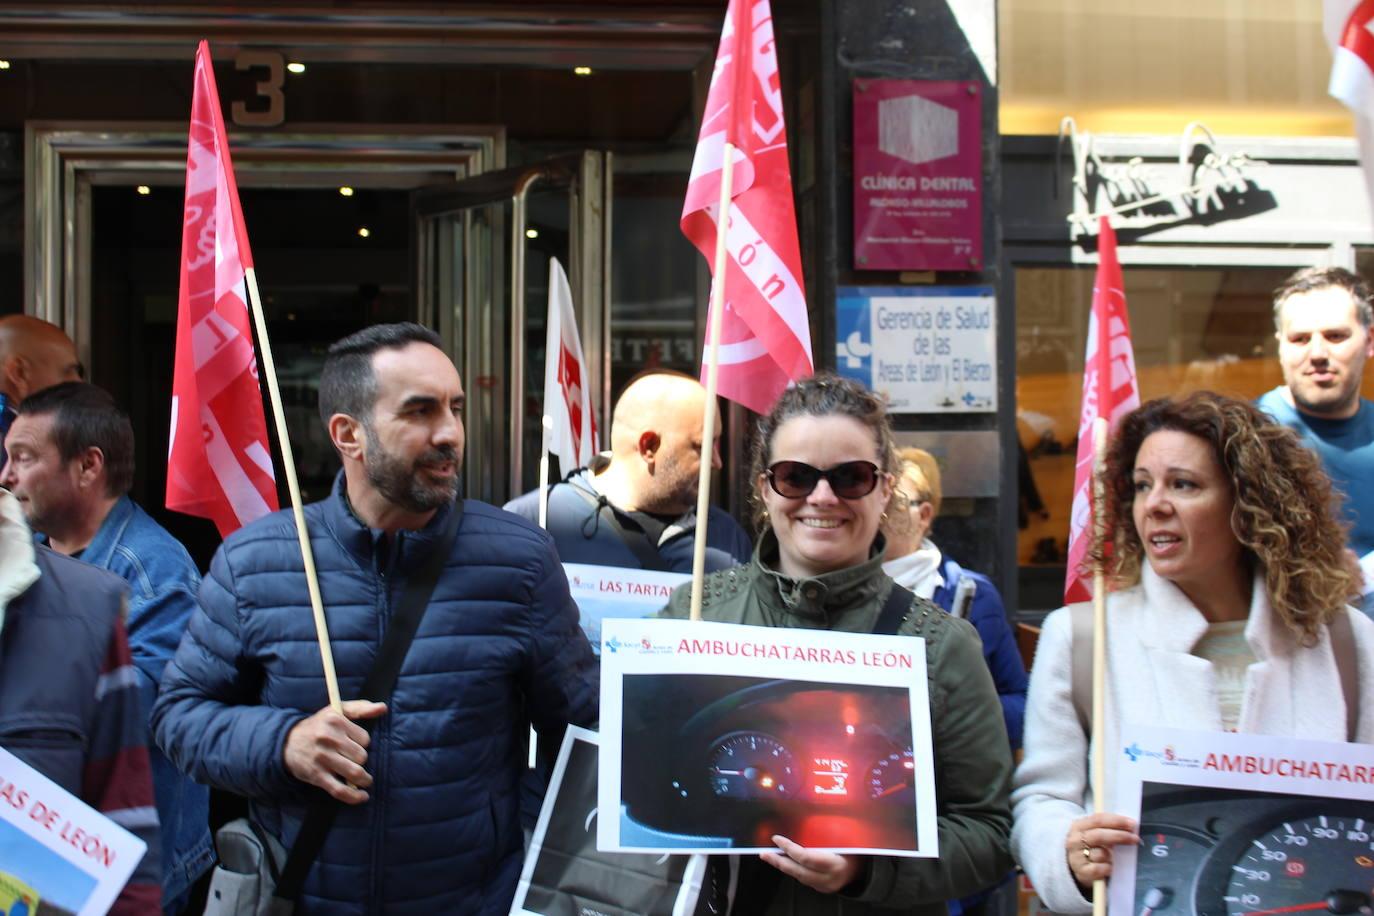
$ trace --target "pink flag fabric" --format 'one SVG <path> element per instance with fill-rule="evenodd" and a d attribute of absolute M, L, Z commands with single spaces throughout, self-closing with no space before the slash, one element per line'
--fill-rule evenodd
<path fill-rule="evenodd" d="M 1092 478 L 1094 458 L 1093 423 L 1099 416 L 1108 419 L 1109 429 L 1114 428 L 1120 418 L 1140 404 L 1140 400 L 1122 272 L 1117 255 L 1116 236 L 1106 217 L 1101 217 L 1099 229 L 1099 262 L 1095 280 L 1087 338 L 1065 587 L 1065 604 L 1092 599 L 1091 574 L 1082 570 L 1093 537 Z"/>
<path fill-rule="evenodd" d="M 734 145 L 730 208 L 726 222 L 728 258 L 725 276 L 713 280 L 724 285 L 718 389 L 722 395 L 762 414 L 767 412 L 787 385 L 812 373 L 813 362 L 788 159 L 781 89 L 768 0 L 730 0 L 680 221 L 682 230 L 714 269 L 724 148 L 726 141 Z"/>
<path fill-rule="evenodd" d="M 552 427 L 549 433 L 549 451 L 558 457 L 561 472 L 564 476 L 573 469 L 587 466 L 599 448 L 590 388 L 573 308 L 571 289 L 564 270 L 556 258 L 550 258 L 544 394 L 544 414 L 551 418 Z"/>
<path fill-rule="evenodd" d="M 1330 94 L 1351 109 L 1354 117 L 1361 150 L 1360 156 L 1366 180 L 1367 192 L 1371 199 L 1371 211 L 1374 212 L 1374 0 L 1324 0 L 1323 21 L 1325 36 L 1334 56 L 1328 90 Z"/>
<path fill-rule="evenodd" d="M 167 508 L 213 520 L 222 537 L 278 507 L 247 301 L 245 271 L 252 266 L 208 45 L 203 40 L 197 49 L 189 140 L 166 498 Z"/>

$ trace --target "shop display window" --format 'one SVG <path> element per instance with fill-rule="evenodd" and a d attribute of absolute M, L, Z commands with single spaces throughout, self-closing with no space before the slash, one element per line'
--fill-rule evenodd
<path fill-rule="evenodd" d="M 1019 476 L 1017 564 L 1020 569 L 1021 607 L 1046 610 L 1061 605 L 1076 454 L 1084 353 L 1095 266 L 1025 266 L 1016 270 L 1016 412 Z M 1269 293 L 1293 271 L 1289 268 L 1126 268 L 1124 275 L 1141 400 L 1208 389 L 1249 400 L 1282 383 Z M 1365 397 L 1374 396 L 1374 385 L 1366 378 Z M 1374 267 L 1374 249 L 1361 255 L 1369 264 Z"/>

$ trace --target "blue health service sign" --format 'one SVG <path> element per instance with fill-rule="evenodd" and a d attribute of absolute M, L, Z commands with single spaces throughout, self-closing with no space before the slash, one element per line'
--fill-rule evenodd
<path fill-rule="evenodd" d="M 989 413 L 997 410 L 996 331 L 996 298 L 991 286 L 964 287 L 840 287 L 837 298 L 837 372 L 865 384 L 888 397 L 892 413 Z"/>

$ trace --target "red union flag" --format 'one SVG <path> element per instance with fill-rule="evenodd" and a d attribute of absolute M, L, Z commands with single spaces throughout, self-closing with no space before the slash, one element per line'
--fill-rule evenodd
<path fill-rule="evenodd" d="M 789 383 L 812 374 L 813 365 L 786 142 L 781 90 L 768 0 L 730 0 L 696 149 L 681 221 L 682 231 L 714 268 L 724 144 L 734 144 L 731 203 L 726 224 L 727 265 L 725 277 L 713 280 L 724 285 L 718 385 L 721 394 L 759 413 L 766 413 Z"/>
<path fill-rule="evenodd" d="M 1325 0 L 1323 22 L 1326 39 L 1332 50 L 1333 63 L 1329 84 L 1329 93 L 1350 108 L 1354 115 L 1361 148 L 1361 158 L 1369 193 L 1374 201 L 1374 163 L 1371 159 L 1371 146 L 1374 142 L 1374 0 Z"/>
<path fill-rule="evenodd" d="M 167 508 L 212 519 L 223 536 L 278 507 L 247 304 L 245 272 L 252 264 L 207 42 L 201 41 L 196 54 L 193 99 L 189 138 L 166 501 Z"/>
<path fill-rule="evenodd" d="M 1101 217 L 1099 232 L 1099 263 L 1095 280 L 1087 338 L 1065 587 L 1065 603 L 1091 600 L 1091 578 L 1080 573 L 1092 538 L 1092 513 L 1091 496 L 1094 453 L 1092 426 L 1097 417 L 1106 418 L 1111 428 L 1140 402 L 1121 267 L 1117 257 L 1115 234 L 1106 217 Z"/>
<path fill-rule="evenodd" d="M 598 449 L 597 434 L 593 409 L 568 281 L 564 271 L 557 259 L 550 258 L 550 267 L 544 393 L 544 412 L 553 423 L 549 435 L 549 451 L 558 457 L 561 473 L 565 476 L 574 469 L 587 466 Z"/>

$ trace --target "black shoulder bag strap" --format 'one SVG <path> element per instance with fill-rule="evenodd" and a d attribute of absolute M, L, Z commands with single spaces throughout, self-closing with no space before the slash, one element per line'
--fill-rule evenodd
<path fill-rule="evenodd" d="M 912 592 L 894 582 L 892 589 L 881 610 L 872 631 L 874 635 L 896 635 L 902 623 L 916 598 Z"/>
<path fill-rule="evenodd" d="M 573 490 L 593 507 L 593 511 L 617 534 L 625 545 L 633 554 L 643 569 L 657 571 L 668 571 L 669 567 L 644 531 L 637 532 L 626 529 L 619 519 L 617 511 L 602 494 L 594 495 L 576 484 L 567 483 Z"/>
<path fill-rule="evenodd" d="M 362 687 L 361 696 L 375 702 L 388 702 L 394 689 L 400 670 L 431 597 L 439 576 L 450 554 L 463 513 L 463 501 L 460 497 L 454 503 L 444 530 L 424 564 L 409 578 L 370 671 Z M 337 800 L 320 790 L 311 802 L 294 843 L 288 854 L 273 896 L 284 901 L 294 902 L 299 895 L 307 873 L 320 851 L 340 806 Z M 370 730 L 372 721 L 357 723 Z"/>

